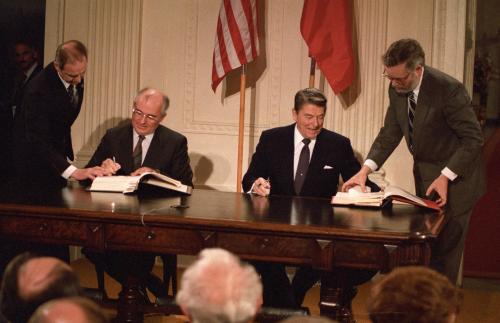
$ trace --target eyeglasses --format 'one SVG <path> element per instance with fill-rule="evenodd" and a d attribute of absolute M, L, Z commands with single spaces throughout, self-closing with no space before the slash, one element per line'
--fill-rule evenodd
<path fill-rule="evenodd" d="M 158 116 L 153 115 L 149 114 L 146 114 L 137 108 L 135 107 L 132 108 L 133 114 L 135 116 L 141 119 L 144 117 L 145 117 L 147 121 L 154 122 L 158 121 Z"/>
<path fill-rule="evenodd" d="M 384 72 L 383 74 L 382 72 L 382 76 L 388 79 L 389 81 L 394 82 L 402 83 L 402 82 L 406 81 L 411 74 L 413 72 L 408 72 L 406 76 L 402 77 L 394 77 L 390 76 Z"/>

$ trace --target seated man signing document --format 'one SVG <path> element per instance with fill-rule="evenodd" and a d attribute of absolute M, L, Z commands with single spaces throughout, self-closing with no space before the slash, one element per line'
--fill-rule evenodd
<path fill-rule="evenodd" d="M 96 151 L 89 162 L 87 168 L 98 165 L 116 175 L 129 175 L 136 176 L 146 172 L 158 172 L 180 181 L 184 184 L 192 186 L 192 172 L 189 161 L 186 137 L 160 124 L 165 117 L 169 104 L 168 97 L 156 89 L 146 88 L 139 91 L 133 102 L 131 123 L 116 127 L 107 131 Z M 160 291 L 155 292 L 153 277 L 149 274 L 154 263 L 154 255 L 128 252 L 108 252 L 105 256 L 87 251 L 84 253 L 94 262 L 105 260 L 105 270 L 114 278 L 123 283 L 126 278 L 126 271 L 133 271 L 143 278 L 147 286 L 156 294 L 163 296 Z"/>
<path fill-rule="evenodd" d="M 336 194 L 338 188 L 339 174 L 346 181 L 360 170 L 360 165 L 354 155 L 349 139 L 331 131 L 322 128 L 327 105 L 327 99 L 320 90 L 313 88 L 309 88 L 296 92 L 292 113 L 295 123 L 291 125 L 267 130 L 262 133 L 248 169 L 242 181 L 244 191 L 264 196 L 270 195 L 280 195 L 330 198 Z M 264 306 L 281 307 L 300 307 L 307 291 L 319 278 L 319 274 L 313 271 L 311 267 L 300 267 L 294 277 L 291 286 L 286 274 L 284 265 L 268 263 L 254 263 L 261 276 L 264 287 Z M 362 283 L 370 279 L 373 273 L 368 271 L 356 270 L 350 270 L 347 275 L 350 286 Z M 379 189 L 374 185 L 374 191 Z"/>

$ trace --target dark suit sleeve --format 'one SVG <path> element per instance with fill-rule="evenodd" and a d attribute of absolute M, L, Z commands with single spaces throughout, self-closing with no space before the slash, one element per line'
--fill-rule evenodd
<path fill-rule="evenodd" d="M 269 154 L 267 146 L 269 141 L 265 131 L 261 136 L 257 145 L 255 153 L 253 154 L 252 159 L 247 171 L 244 176 L 242 182 L 243 191 L 248 192 L 251 188 L 255 180 L 260 177 L 267 178 L 269 177 L 269 170 L 268 168 L 269 162 L 268 158 Z"/>
<path fill-rule="evenodd" d="M 470 165 L 477 161 L 477 157 L 481 154 L 483 143 L 483 136 L 478 122 L 470 103 L 470 99 L 464 87 L 459 83 L 451 92 L 444 105 L 444 112 L 447 124 L 457 136 L 459 143 L 455 151 L 451 156 L 446 166 L 451 170 L 458 175 L 463 175 L 475 165 Z"/>
<path fill-rule="evenodd" d="M 56 150 L 51 139 L 50 124 L 50 108 L 53 103 L 49 97 L 40 91 L 27 93 L 23 101 L 23 105 L 25 122 L 26 139 L 31 148 L 36 150 L 38 154 L 44 161 L 48 165 L 59 174 L 62 174 L 70 165 L 66 157 Z M 71 145 L 70 138 L 61 138 L 62 143 Z"/>
<path fill-rule="evenodd" d="M 109 137 L 110 137 L 109 133 L 109 129 L 102 139 L 98 147 L 89 161 L 85 167 L 86 168 L 88 168 L 96 166 L 100 166 L 105 159 L 114 157 L 113 156 L 113 154 L 110 150 L 111 145 Z"/>
<path fill-rule="evenodd" d="M 193 186 L 192 181 L 193 175 L 190 165 L 190 160 L 188 154 L 187 138 L 183 136 L 179 142 L 173 154 L 172 159 L 172 165 L 170 169 L 170 174 L 165 175 L 173 177 L 181 181 L 183 184 Z"/>

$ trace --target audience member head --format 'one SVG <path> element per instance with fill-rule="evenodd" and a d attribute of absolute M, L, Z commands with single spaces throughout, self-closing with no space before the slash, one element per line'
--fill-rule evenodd
<path fill-rule="evenodd" d="M 146 135 L 154 133 L 156 129 L 166 115 L 167 110 L 169 106 L 169 101 L 168 97 L 158 90 L 151 88 L 145 88 L 139 91 L 134 101 L 132 119 L 132 124 L 135 131 L 140 135 Z"/>
<path fill-rule="evenodd" d="M 292 110 L 293 117 L 296 122 L 297 129 L 304 138 L 315 139 L 322 129 L 327 105 L 327 99 L 321 91 L 315 88 L 307 88 L 297 92 L 294 101 L 294 107 Z"/>
<path fill-rule="evenodd" d="M 84 44 L 77 40 L 70 40 L 59 45 L 56 51 L 54 62 L 54 66 L 61 78 L 70 84 L 77 85 L 82 82 L 87 66 L 87 50 Z"/>
<path fill-rule="evenodd" d="M 33 45 L 25 41 L 19 41 L 14 44 L 14 59 L 17 66 L 22 72 L 26 73 L 38 60 L 38 52 Z"/>
<path fill-rule="evenodd" d="M 108 319 L 97 305 L 88 299 L 80 297 L 73 297 L 69 298 L 62 298 L 53 300 L 45 303 L 38 308 L 30 319 L 28 323 L 107 323 Z"/>
<path fill-rule="evenodd" d="M 26 322 L 39 305 L 49 300 L 62 297 L 76 296 L 80 294 L 80 290 L 78 278 L 69 265 L 56 258 L 46 257 L 36 257 L 26 253 L 17 256 L 9 263 L 4 273 L 0 295 L 0 310 L 10 322 L 15 323 Z"/>
<path fill-rule="evenodd" d="M 457 288 L 444 276 L 431 269 L 424 267 L 409 266 L 411 267 L 404 267 L 396 268 L 379 282 L 375 284 L 368 299 L 368 312 L 373 323 L 450 323 L 454 322 L 462 301 L 462 292 Z"/>
<path fill-rule="evenodd" d="M 384 66 L 384 76 L 391 81 L 392 86 L 398 93 L 406 93 L 412 91 L 418 86 L 425 62 L 425 54 L 419 43 L 413 39 L 401 39 L 391 44 L 382 58 Z"/>
<path fill-rule="evenodd" d="M 259 278 L 253 267 L 247 264 L 242 264 L 237 257 L 222 249 L 206 249 L 201 252 L 197 261 L 190 266 L 184 273 L 182 277 L 181 288 L 176 297 L 177 302 L 193 323 L 239 323 L 248 322 L 254 318 L 262 302 L 262 286 Z"/>

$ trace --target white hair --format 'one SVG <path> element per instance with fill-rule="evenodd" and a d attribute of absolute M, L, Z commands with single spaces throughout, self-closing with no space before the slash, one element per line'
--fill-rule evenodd
<path fill-rule="evenodd" d="M 177 303 L 186 311 L 193 323 L 238 323 L 247 322 L 254 317 L 260 305 L 262 297 L 262 285 L 258 276 L 253 267 L 247 264 L 242 264 L 238 258 L 227 251 L 219 248 L 204 249 L 199 255 L 199 259 L 184 272 L 181 282 L 181 288 L 176 297 Z"/>

